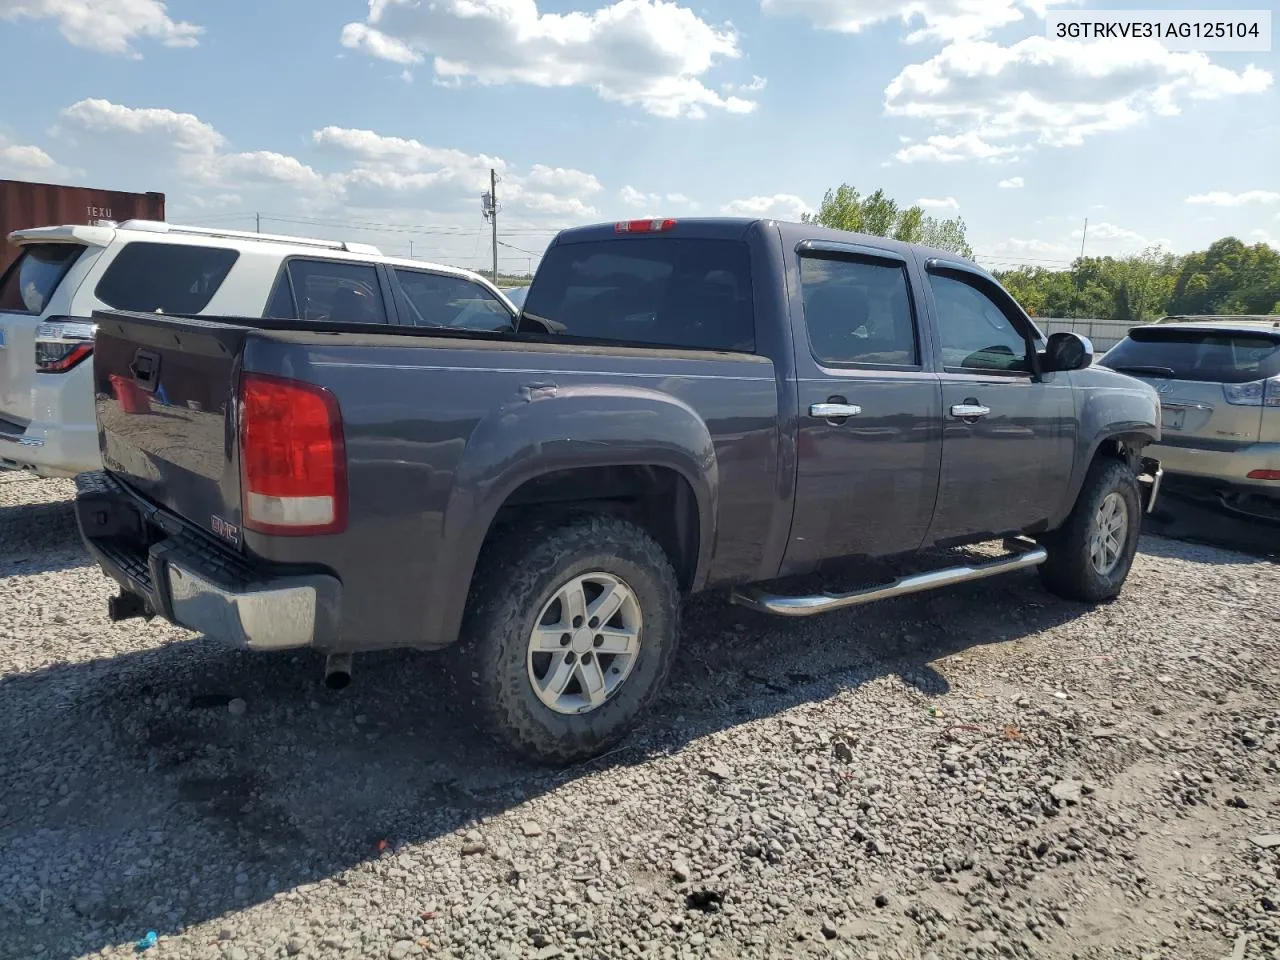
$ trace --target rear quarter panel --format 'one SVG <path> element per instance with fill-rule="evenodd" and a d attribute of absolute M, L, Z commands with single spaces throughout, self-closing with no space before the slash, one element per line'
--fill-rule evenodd
<path fill-rule="evenodd" d="M 344 584 L 344 643 L 357 650 L 399 646 L 438 647 L 453 641 L 460 623 L 476 558 L 490 523 L 504 500 L 521 483 L 543 472 L 589 465 L 654 464 L 678 470 L 693 487 L 703 519 L 699 568 L 702 585 L 769 575 L 768 536 L 777 511 L 790 509 L 778 496 L 778 395 L 773 364 L 768 359 L 731 354 L 407 338 L 376 335 L 344 338 L 327 346 L 310 333 L 252 338 L 246 348 L 245 369 L 308 380 L 334 391 L 342 411 L 349 474 L 350 522 L 342 536 L 298 539 L 245 535 L 248 549 L 273 561 L 321 563 L 336 572 Z"/>

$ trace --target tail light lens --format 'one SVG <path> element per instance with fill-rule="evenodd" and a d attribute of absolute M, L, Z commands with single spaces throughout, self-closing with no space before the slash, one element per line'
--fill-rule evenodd
<path fill-rule="evenodd" d="M 1223 384 L 1224 396 L 1228 403 L 1234 405 L 1280 407 L 1280 377 L 1239 384 Z"/>
<path fill-rule="evenodd" d="M 240 452 L 242 495 L 242 523 L 245 529 L 275 535 L 315 535 L 339 533 L 345 529 L 347 518 L 347 485 L 345 448 L 339 407 L 333 393 L 321 387 L 288 379 L 245 373 L 240 387 Z"/>
<path fill-rule="evenodd" d="M 623 221 L 615 223 L 615 232 L 619 234 L 642 233 L 652 233 L 665 232 L 674 228 L 678 221 L 674 219 L 638 219 L 640 220 Z"/>
<path fill-rule="evenodd" d="M 35 337 L 35 362 L 37 372 L 50 373 L 62 373 L 70 370 L 92 355 L 96 329 L 96 325 L 90 321 L 64 317 L 55 317 L 38 324 Z"/>
<path fill-rule="evenodd" d="M 1247 475 L 1248 479 L 1274 481 L 1280 480 L 1280 470 L 1262 469 L 1252 471 Z"/>

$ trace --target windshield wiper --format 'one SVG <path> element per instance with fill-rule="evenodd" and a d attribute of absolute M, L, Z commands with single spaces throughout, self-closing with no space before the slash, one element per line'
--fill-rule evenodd
<path fill-rule="evenodd" d="M 1160 377 L 1171 378 L 1175 376 L 1175 370 L 1167 367 L 1150 365 L 1118 365 L 1110 368 L 1118 372 L 1143 374 Z"/>

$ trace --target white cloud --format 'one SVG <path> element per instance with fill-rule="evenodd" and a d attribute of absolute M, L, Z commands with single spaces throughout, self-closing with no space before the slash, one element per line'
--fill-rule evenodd
<path fill-rule="evenodd" d="M 19 177 L 38 174 L 51 175 L 58 167 L 53 158 L 42 149 L 33 145 L 6 144 L 0 143 L 0 175 Z"/>
<path fill-rule="evenodd" d="M 745 216 L 784 220 L 799 220 L 803 214 L 811 213 L 812 209 L 804 200 L 797 196 L 789 194 L 778 194 L 771 196 L 757 196 L 745 199 L 734 200 L 722 207 L 722 213 L 731 216 Z"/>
<path fill-rule="evenodd" d="M 1220 191 L 1188 196 L 1185 202 L 1189 204 L 1199 204 L 1223 207 L 1237 207 L 1255 204 L 1264 205 L 1270 205 L 1280 203 L 1280 192 L 1260 190 L 1252 190 L 1236 194 Z"/>
<path fill-rule="evenodd" d="M 1106 222 L 1089 225 L 1087 232 L 1087 241 L 1122 242 L 1143 246 L 1148 245 L 1151 241 L 1135 231 Z M 1077 239 L 1086 239 L 1086 232 L 1084 228 L 1078 228 L 1072 231 L 1071 236 Z"/>
<path fill-rule="evenodd" d="M 621 200 L 625 205 L 633 207 L 641 207 L 650 202 L 650 198 L 656 198 L 656 195 L 648 194 L 642 192 L 629 185 L 624 185 L 619 194 Z"/>
<path fill-rule="evenodd" d="M 1274 241 L 1272 235 L 1269 231 L 1262 229 L 1255 229 L 1250 232 L 1249 236 L 1259 242 L 1269 245 L 1274 245 Z"/>
<path fill-rule="evenodd" d="M 623 205 L 634 208 L 643 208 L 656 209 L 665 204 L 684 206 L 696 211 L 698 204 L 686 195 L 677 192 L 664 195 L 655 192 L 651 193 L 646 193 L 626 184 L 619 192 L 619 197 Z"/>
<path fill-rule="evenodd" d="M 921 198 L 916 201 L 916 205 L 929 210 L 936 210 L 953 212 L 958 211 L 960 204 L 954 197 L 948 197 L 946 198 Z"/>
<path fill-rule="evenodd" d="M 193 115 L 160 108 L 132 108 L 101 99 L 86 99 L 78 102 L 62 111 L 62 117 L 72 128 L 89 134 L 112 136 L 123 135 L 145 139 L 158 146 L 190 151 L 211 152 L 225 144 L 225 138 L 210 125 Z"/>
<path fill-rule="evenodd" d="M 187 197 L 187 201 L 194 207 L 203 210 L 218 210 L 242 205 L 244 201 L 241 195 L 233 193 L 221 193 L 213 196 L 193 195 Z"/>
<path fill-rule="evenodd" d="M 991 144 L 975 133 L 968 132 L 955 135 L 942 134 L 930 136 L 924 142 L 911 144 L 894 153 L 894 157 L 904 163 L 924 162 L 928 161 L 946 163 L 970 160 L 982 160 L 996 162 L 1016 160 L 1017 148 Z"/>
<path fill-rule="evenodd" d="M 755 102 L 733 95 L 721 96 L 702 80 L 721 61 L 741 57 L 737 34 L 730 28 L 716 28 L 672 0 L 621 0 L 590 12 L 540 13 L 536 0 L 370 0 L 366 21 L 345 26 L 341 39 L 344 46 L 403 66 L 431 59 L 436 78 L 449 83 L 471 78 L 482 84 L 522 83 L 542 87 L 589 86 L 605 99 L 639 107 L 659 117 L 703 117 L 709 108 L 744 114 L 755 109 Z"/>
<path fill-rule="evenodd" d="M 162 157 L 171 158 L 176 173 L 190 183 L 231 189 L 254 185 L 281 185 L 316 190 L 326 186 L 325 178 L 310 167 L 293 157 L 270 151 L 223 152 L 227 139 L 211 125 L 194 115 L 161 108 L 135 108 L 100 99 L 86 99 L 78 102 L 62 111 L 59 129 L 76 137 L 82 148 L 91 143 L 99 149 L 117 145 L 133 156 Z"/>
<path fill-rule="evenodd" d="M 997 187 L 1004 189 L 1022 189 L 1025 185 L 1024 177 L 1016 176 L 999 181 Z"/>
<path fill-rule="evenodd" d="M 914 28 L 907 38 L 909 43 L 929 38 L 951 40 L 981 37 L 998 28 L 1023 20 L 1025 16 L 1024 10 L 1030 10 L 1042 18 L 1047 6 L 1065 0 L 761 0 L 761 7 L 767 13 L 802 16 L 810 20 L 817 28 L 848 33 L 857 33 L 868 27 L 895 20 Z"/>
<path fill-rule="evenodd" d="M 500 178 L 498 197 L 503 206 L 517 206 L 536 213 L 581 218 L 597 215 L 589 199 L 604 189 L 595 176 L 580 170 L 535 164 L 524 174 L 500 158 L 426 145 L 416 140 L 381 135 L 371 131 L 328 126 L 313 133 L 313 141 L 321 149 L 342 159 L 349 167 L 332 178 L 343 190 L 354 191 L 361 197 L 385 201 L 389 195 L 404 195 L 442 189 L 455 195 L 471 193 L 477 197 L 490 188 L 490 169 L 496 170 Z"/>
<path fill-rule="evenodd" d="M 721 89 L 727 93 L 757 93 L 764 90 L 767 85 L 767 78 L 754 74 L 750 82 L 743 84 L 725 83 L 721 85 Z"/>
<path fill-rule="evenodd" d="M 253 184 L 264 185 L 276 184 L 308 188 L 318 188 L 324 186 L 324 178 L 312 168 L 293 157 L 269 151 L 256 151 L 243 153 L 217 154 L 195 157 L 185 166 L 195 178 L 214 184 L 221 184 L 229 187 Z"/>
<path fill-rule="evenodd" d="M 1169 52 L 1157 41 L 1102 41 L 1085 43 L 1032 36 L 1010 46 L 984 41 L 955 42 L 927 61 L 906 66 L 885 90 L 885 110 L 888 115 L 930 122 L 940 133 L 971 137 L 984 144 L 1031 140 L 1053 146 L 1079 145 L 1089 136 L 1131 127 L 1151 116 L 1174 115 L 1186 101 L 1211 100 L 1266 91 L 1274 81 L 1271 73 L 1250 65 L 1238 71 L 1213 64 L 1204 53 Z"/>
<path fill-rule="evenodd" d="M 47 19 L 56 21 L 63 36 L 74 45 L 103 52 L 138 57 L 130 43 L 141 38 L 157 40 L 169 47 L 195 47 L 204 28 L 185 22 L 173 20 L 169 15 L 164 0 L 0 0 L 0 20 L 33 19 Z"/>

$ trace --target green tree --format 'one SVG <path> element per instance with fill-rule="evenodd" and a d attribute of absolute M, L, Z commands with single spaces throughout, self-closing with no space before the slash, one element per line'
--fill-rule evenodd
<path fill-rule="evenodd" d="M 959 218 L 940 220 L 926 216 L 920 206 L 902 208 L 881 189 L 863 198 L 858 190 L 847 183 L 827 191 L 817 213 L 804 215 L 804 221 L 842 230 L 894 238 L 907 242 L 920 243 L 957 253 L 972 258 L 972 249 L 967 242 L 965 222 Z"/>
<path fill-rule="evenodd" d="M 1175 282 L 1170 312 L 1182 314 L 1264 314 L 1270 311 L 1280 298 L 1280 252 L 1263 243 L 1248 246 L 1237 238 L 1228 237 L 1215 242 L 1206 251 L 1190 254 L 1185 258 Z"/>

